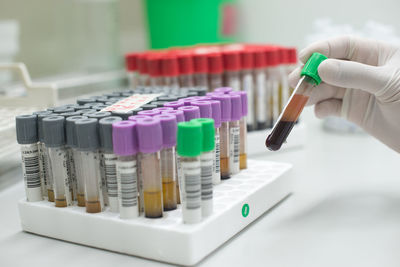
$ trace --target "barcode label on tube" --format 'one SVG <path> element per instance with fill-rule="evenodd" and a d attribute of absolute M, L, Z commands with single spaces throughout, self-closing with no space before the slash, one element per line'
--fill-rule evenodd
<path fill-rule="evenodd" d="M 37 144 L 33 144 L 31 145 L 25 145 L 21 147 L 22 163 L 23 173 L 27 188 L 34 188 L 41 187 L 40 177 L 39 154 Z"/>
<path fill-rule="evenodd" d="M 181 162 L 183 171 L 183 177 L 184 189 L 183 196 L 186 208 L 189 209 L 197 209 L 201 208 L 201 175 L 200 162 Z"/>
<path fill-rule="evenodd" d="M 216 134 L 215 137 L 215 158 L 213 166 L 213 172 L 219 174 L 220 172 L 220 138 L 219 134 Z"/>
<path fill-rule="evenodd" d="M 116 167 L 116 163 L 117 157 L 113 154 L 104 154 L 104 168 L 107 187 L 108 196 L 111 197 L 118 197 L 118 187 L 117 178 Z"/>
<path fill-rule="evenodd" d="M 230 156 L 234 164 L 239 162 L 239 155 L 240 137 L 240 128 L 238 127 L 233 127 L 231 128 L 230 129 Z"/>
<path fill-rule="evenodd" d="M 136 161 L 131 161 L 127 162 L 118 162 L 118 194 L 120 201 L 122 207 L 130 207 L 137 206 L 137 178 L 136 165 Z"/>
<path fill-rule="evenodd" d="M 213 174 L 213 159 L 214 158 L 211 157 L 207 158 L 202 158 L 201 161 L 201 199 L 204 200 L 212 199 L 213 197 L 213 186 L 212 182 Z"/>

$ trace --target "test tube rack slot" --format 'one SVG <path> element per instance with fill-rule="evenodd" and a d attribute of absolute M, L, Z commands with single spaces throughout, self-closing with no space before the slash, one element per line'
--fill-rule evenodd
<path fill-rule="evenodd" d="M 18 203 L 19 211 L 23 230 L 32 233 L 88 246 L 170 263 L 189 266 L 197 263 L 238 233 L 263 214 L 291 193 L 292 189 L 291 176 L 287 174 L 291 168 L 291 164 L 263 161 L 249 160 L 247 169 L 214 187 L 214 213 L 197 224 L 183 224 L 180 207 L 176 210 L 164 212 L 164 217 L 157 219 L 140 218 L 127 220 L 120 219 L 118 214 L 106 210 L 102 213 L 94 214 L 87 214 L 84 208 L 75 206 L 63 208 L 55 208 L 53 204 L 46 201 L 36 202 L 29 202 L 22 200 Z"/>

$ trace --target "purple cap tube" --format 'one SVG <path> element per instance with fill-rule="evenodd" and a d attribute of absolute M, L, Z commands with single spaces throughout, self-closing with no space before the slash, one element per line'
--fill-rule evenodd
<path fill-rule="evenodd" d="M 171 107 L 161 107 L 153 109 L 161 112 L 160 113 L 160 115 L 162 111 L 169 110 L 173 110 L 173 108 Z"/>
<path fill-rule="evenodd" d="M 177 123 L 182 122 L 184 122 L 184 114 L 182 110 L 170 110 L 166 111 L 162 111 L 161 115 L 162 114 L 170 114 L 175 116 L 177 121 Z M 218 100 L 217 102 L 219 103 Z"/>
<path fill-rule="evenodd" d="M 125 121 L 114 122 L 112 125 L 113 150 L 116 155 L 124 156 L 135 155 L 138 151 L 138 146 L 136 130 L 136 122 L 127 120 Z"/>
<path fill-rule="evenodd" d="M 230 87 L 219 87 L 221 88 L 217 88 L 213 91 L 216 92 L 221 92 L 225 94 L 226 94 L 233 91 L 234 90 Z"/>
<path fill-rule="evenodd" d="M 185 121 L 190 121 L 192 119 L 200 118 L 200 111 L 199 107 L 195 106 L 184 106 L 177 109 L 183 111 L 184 115 Z"/>
<path fill-rule="evenodd" d="M 176 109 L 180 107 L 184 106 L 184 102 L 179 100 L 177 101 L 169 102 L 164 104 L 164 107 L 170 107 L 174 109 Z"/>
<path fill-rule="evenodd" d="M 237 94 L 228 94 L 228 95 L 231 99 L 231 121 L 237 121 L 241 119 L 242 115 L 242 111 L 241 96 Z"/>
<path fill-rule="evenodd" d="M 242 116 L 247 116 L 248 112 L 248 103 L 247 92 L 243 91 L 234 91 L 236 92 L 231 92 L 228 94 L 237 94 L 241 96 L 242 110 Z"/>
<path fill-rule="evenodd" d="M 139 111 L 138 114 L 139 115 L 154 116 L 160 114 L 160 111 L 153 109 L 151 110 L 147 110 Z"/>
<path fill-rule="evenodd" d="M 197 100 L 199 101 L 195 101 L 191 102 L 192 106 L 196 106 L 199 107 L 200 111 L 200 117 L 203 118 L 212 118 L 212 111 L 211 104 L 209 101 L 205 101 Z"/>
<path fill-rule="evenodd" d="M 179 101 L 184 103 L 184 106 L 190 106 L 192 101 L 194 101 L 198 99 L 198 96 L 193 96 L 195 97 L 189 97 L 182 99 L 179 100 Z"/>
<path fill-rule="evenodd" d="M 132 115 L 134 116 L 130 116 L 128 119 L 128 120 L 133 121 L 139 121 L 137 120 L 151 118 L 151 116 L 143 115 Z"/>
<path fill-rule="evenodd" d="M 153 117 L 160 120 L 162 130 L 163 146 L 165 148 L 170 148 L 176 146 L 177 125 L 177 121 L 175 116 L 171 114 L 160 114 Z"/>
<path fill-rule="evenodd" d="M 212 112 L 212 118 L 214 119 L 215 127 L 216 128 L 217 128 L 221 127 L 221 106 L 220 101 L 216 100 L 212 100 L 208 102 L 212 103 L 211 104 Z"/>
<path fill-rule="evenodd" d="M 160 120 L 153 117 L 151 118 L 137 120 L 137 131 L 138 137 L 139 151 L 143 153 L 154 153 L 161 150 L 163 145 L 162 130 Z"/>
<path fill-rule="evenodd" d="M 222 94 L 216 94 L 211 97 L 215 100 L 216 100 L 220 101 L 221 107 L 221 121 L 223 122 L 227 122 L 231 120 L 231 99 L 228 95 Z"/>

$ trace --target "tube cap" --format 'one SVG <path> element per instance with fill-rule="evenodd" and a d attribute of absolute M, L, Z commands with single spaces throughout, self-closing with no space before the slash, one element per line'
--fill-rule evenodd
<path fill-rule="evenodd" d="M 207 55 L 208 61 L 208 73 L 214 74 L 218 74 L 223 72 L 223 64 L 222 55 L 219 53 L 211 53 Z"/>
<path fill-rule="evenodd" d="M 91 118 L 95 118 L 95 119 L 99 120 L 103 118 L 111 116 L 111 112 L 94 112 L 96 113 L 91 113 L 87 114 L 87 117 Z"/>
<path fill-rule="evenodd" d="M 301 76 L 307 76 L 311 78 L 315 83 L 317 85 L 321 84 L 321 79 L 318 73 L 318 68 L 321 62 L 327 59 L 328 58 L 324 55 L 319 53 L 313 53 L 307 61 L 303 68 L 301 72 Z"/>
<path fill-rule="evenodd" d="M 185 105 L 184 104 L 182 101 L 172 101 L 174 102 L 169 102 L 164 104 L 164 107 L 170 107 L 174 109 L 176 109 Z"/>
<path fill-rule="evenodd" d="M 278 65 L 280 60 L 279 55 L 279 51 L 276 47 L 266 46 L 264 48 L 265 59 L 266 61 L 266 65 L 269 67 L 277 66 Z"/>
<path fill-rule="evenodd" d="M 30 144 L 38 142 L 38 128 L 37 115 L 21 115 L 16 117 L 16 128 L 17 140 L 19 144 Z"/>
<path fill-rule="evenodd" d="M 197 100 L 190 103 L 192 104 L 190 105 L 199 107 L 200 111 L 200 117 L 203 118 L 211 118 L 212 116 L 212 112 L 211 103 L 207 101 L 203 100 Z"/>
<path fill-rule="evenodd" d="M 196 118 L 200 118 L 200 111 L 199 107 L 195 106 L 184 106 L 177 109 L 183 111 L 184 115 L 185 121 L 189 121 Z"/>
<path fill-rule="evenodd" d="M 193 56 L 194 68 L 194 72 L 197 73 L 207 73 L 208 71 L 208 64 L 207 55 L 205 54 L 196 54 Z"/>
<path fill-rule="evenodd" d="M 138 116 L 139 115 L 154 116 L 160 114 L 160 111 L 155 109 L 151 109 L 153 110 L 145 110 L 138 112 Z"/>
<path fill-rule="evenodd" d="M 133 115 L 135 116 L 131 116 L 127 119 L 133 121 L 137 121 L 141 119 L 146 119 L 151 118 L 151 116 L 143 115 Z"/>
<path fill-rule="evenodd" d="M 230 96 L 231 104 L 231 120 L 233 121 L 237 121 L 241 119 L 242 115 L 242 111 L 241 96 L 237 94 L 228 94 L 229 98 Z"/>
<path fill-rule="evenodd" d="M 231 100 L 229 96 L 224 94 L 215 94 L 211 97 L 215 100 L 216 100 L 220 101 L 221 107 L 221 121 L 223 122 L 227 122 L 231 120 Z"/>
<path fill-rule="evenodd" d="M 77 139 L 75 123 L 78 120 L 83 119 L 87 119 L 87 117 L 85 116 L 74 116 L 66 118 L 65 126 L 66 140 L 66 144 L 70 147 L 75 148 L 77 145 Z"/>
<path fill-rule="evenodd" d="M 234 90 L 230 87 L 219 87 L 221 88 L 216 88 L 214 91 L 214 92 L 227 94 L 228 93 L 233 91 Z"/>
<path fill-rule="evenodd" d="M 137 53 L 129 53 L 125 54 L 125 62 L 126 70 L 129 71 L 136 71 L 137 69 Z"/>
<path fill-rule="evenodd" d="M 75 112 L 71 112 L 56 114 L 54 115 L 63 116 L 65 118 L 73 116 L 78 116 L 82 114 L 82 112 L 80 111 L 73 111 Z"/>
<path fill-rule="evenodd" d="M 163 57 L 161 63 L 161 71 L 163 76 L 171 77 L 178 76 L 179 74 L 179 70 L 177 57 L 175 55 L 169 54 L 164 56 Z"/>
<path fill-rule="evenodd" d="M 241 50 L 241 61 L 242 69 L 247 69 L 245 70 L 253 69 L 254 67 L 254 62 L 253 49 L 249 48 L 246 47 L 242 52 Z"/>
<path fill-rule="evenodd" d="M 35 115 L 37 115 L 37 126 L 38 138 L 40 142 L 43 142 L 44 140 L 43 130 L 42 123 L 43 118 L 49 116 L 53 116 L 55 115 L 51 112 L 53 111 L 44 110 L 46 111 L 39 111 L 32 113 Z"/>
<path fill-rule="evenodd" d="M 164 101 L 169 102 L 176 101 L 179 99 L 175 96 L 161 96 L 157 98 L 157 101 Z"/>
<path fill-rule="evenodd" d="M 248 112 L 248 105 L 247 92 L 243 91 L 234 91 L 236 92 L 232 92 L 228 93 L 231 94 L 240 95 L 241 99 L 242 109 L 242 116 L 247 116 Z"/>
<path fill-rule="evenodd" d="M 179 110 L 169 110 L 165 111 L 162 111 L 161 114 L 167 114 L 174 115 L 176 117 L 177 123 L 185 121 L 184 120 L 184 115 L 183 111 Z"/>
<path fill-rule="evenodd" d="M 175 116 L 171 114 L 160 114 L 153 117 L 160 120 L 162 130 L 163 146 L 164 148 L 168 148 L 176 146 L 176 142 L 177 124 L 176 116 Z"/>
<path fill-rule="evenodd" d="M 227 71 L 238 71 L 241 69 L 240 52 L 239 50 L 231 50 L 227 51 L 224 51 L 223 53 L 223 57 L 224 69 Z"/>
<path fill-rule="evenodd" d="M 263 68 L 267 66 L 266 57 L 264 52 L 262 48 L 260 47 L 255 47 L 253 52 L 254 68 Z"/>
<path fill-rule="evenodd" d="M 161 57 L 157 55 L 156 55 L 149 57 L 147 61 L 147 66 L 149 74 L 152 77 L 157 77 L 161 76 L 162 73 L 161 68 Z"/>
<path fill-rule="evenodd" d="M 137 153 L 138 149 L 137 144 L 138 144 L 137 135 L 137 128 L 136 130 L 137 123 L 133 121 L 120 121 L 112 123 L 112 131 L 113 149 L 115 154 L 123 156 L 133 155 Z"/>
<path fill-rule="evenodd" d="M 193 59 L 191 52 L 190 52 L 183 50 L 177 54 L 178 60 L 179 71 L 180 75 L 189 75 L 193 73 L 194 66 Z"/>
<path fill-rule="evenodd" d="M 138 137 L 139 151 L 143 153 L 154 153 L 161 150 L 163 145 L 162 130 L 160 120 L 156 118 L 152 117 L 153 118 L 141 119 L 137 121 L 137 131 Z"/>
<path fill-rule="evenodd" d="M 161 111 L 159 112 L 161 113 L 162 111 L 169 110 L 173 110 L 173 108 L 171 107 L 160 107 L 153 110 Z"/>
<path fill-rule="evenodd" d="M 200 155 L 202 150 L 202 141 L 203 139 L 202 126 L 200 123 L 193 121 L 183 122 L 178 123 L 177 140 L 177 152 L 180 156 L 187 157 L 195 157 Z"/>
<path fill-rule="evenodd" d="M 205 96 L 207 92 L 207 88 L 205 87 L 197 86 L 193 88 L 191 88 L 189 89 L 189 93 L 193 92 L 197 93 L 198 96 Z"/>
<path fill-rule="evenodd" d="M 94 150 L 98 149 L 99 145 L 99 139 L 97 129 L 98 120 L 94 118 L 88 118 L 86 119 L 82 119 L 75 121 L 75 126 L 77 138 L 77 147 L 82 150 Z"/>
<path fill-rule="evenodd" d="M 100 147 L 106 152 L 113 152 L 113 145 L 112 124 L 116 122 L 122 121 L 122 118 L 117 116 L 108 116 L 110 117 L 106 117 L 99 120 L 99 127 Z"/>
<path fill-rule="evenodd" d="M 144 110 L 151 110 L 158 107 L 156 106 L 158 105 L 146 104 L 144 105 L 143 105 L 140 107 Z M 139 115 L 139 112 L 138 113 Z"/>
<path fill-rule="evenodd" d="M 201 124 L 202 128 L 203 137 L 202 144 L 202 152 L 206 152 L 211 151 L 214 149 L 215 145 L 215 131 L 214 120 L 209 118 L 198 118 L 200 119 L 195 119 L 190 122 L 196 122 Z"/>
<path fill-rule="evenodd" d="M 220 101 L 214 100 L 210 100 L 212 111 L 212 117 L 214 121 L 215 127 L 217 128 L 221 127 L 221 106 Z"/>
<path fill-rule="evenodd" d="M 44 143 L 49 147 L 56 147 L 61 146 L 65 144 L 65 133 L 64 124 L 65 120 L 64 117 L 60 116 L 48 116 L 50 117 L 45 117 L 42 122 L 43 123 Z"/>
<path fill-rule="evenodd" d="M 55 108 L 53 111 L 53 113 L 61 114 L 62 113 L 74 112 L 75 110 L 74 108 L 70 107 L 57 107 L 59 108 Z"/>
<path fill-rule="evenodd" d="M 93 103 L 94 101 L 93 99 L 89 98 L 81 98 L 76 100 L 77 104 L 82 105 L 89 103 Z"/>
<path fill-rule="evenodd" d="M 291 64 L 296 64 L 297 62 L 297 49 L 294 47 L 289 47 L 288 49 L 287 47 L 287 51 L 288 63 Z"/>

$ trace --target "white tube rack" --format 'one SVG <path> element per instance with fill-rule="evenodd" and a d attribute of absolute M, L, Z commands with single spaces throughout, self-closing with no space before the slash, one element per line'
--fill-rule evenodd
<path fill-rule="evenodd" d="M 20 201 L 18 206 L 23 230 L 28 232 L 89 246 L 165 262 L 182 265 L 193 265 L 197 263 L 287 196 L 292 190 L 291 176 L 286 174 L 291 168 L 291 164 L 262 161 L 249 160 L 247 169 L 214 187 L 214 211 L 212 215 L 204 219 L 199 224 L 183 224 L 181 217 L 181 209 L 165 212 L 163 218 L 155 219 L 140 218 L 128 220 L 120 219 L 118 214 L 107 210 L 97 214 L 87 214 L 84 208 L 74 206 L 63 208 L 55 208 L 53 204 L 46 201 L 34 202 Z"/>

